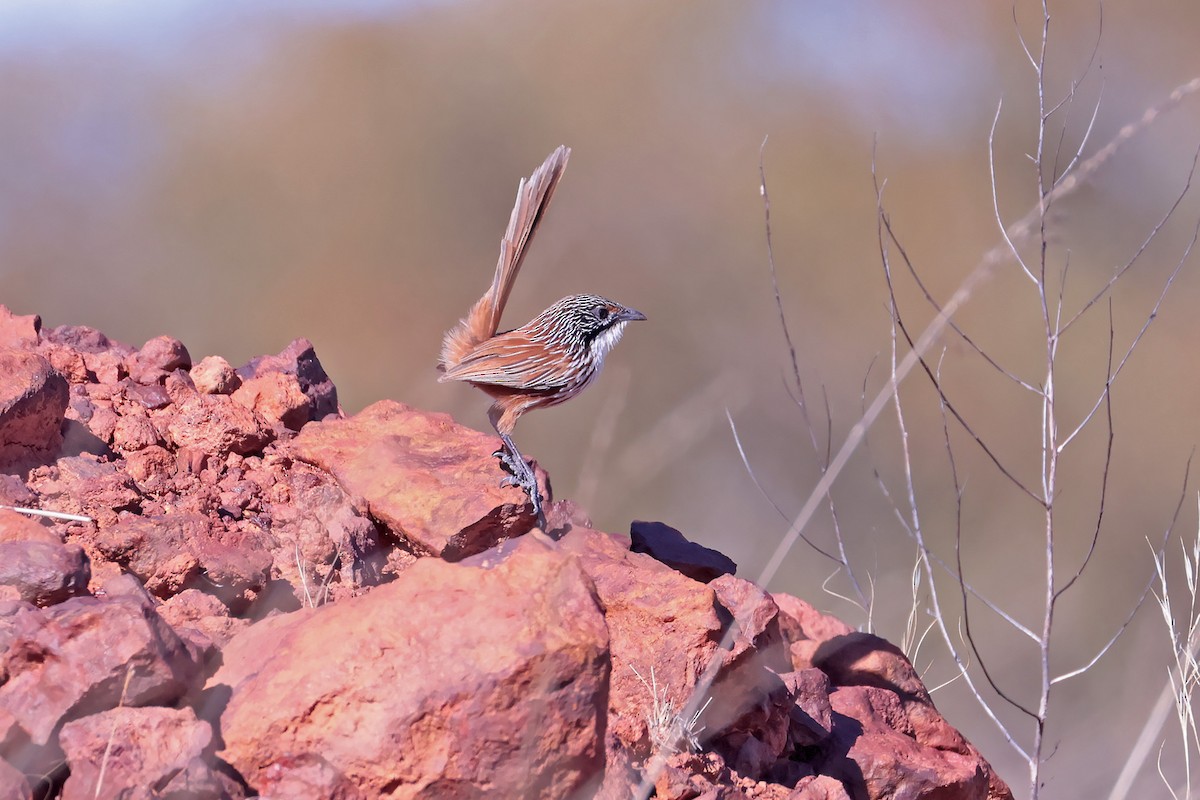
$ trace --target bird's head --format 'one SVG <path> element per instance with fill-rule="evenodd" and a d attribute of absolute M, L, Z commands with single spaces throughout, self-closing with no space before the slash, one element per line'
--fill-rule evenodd
<path fill-rule="evenodd" d="M 566 297 L 556 302 L 545 312 L 545 316 L 553 316 L 563 329 L 579 337 L 594 359 L 601 360 L 619 341 L 627 324 L 632 321 L 645 320 L 646 316 L 637 310 L 596 295 L 580 294 Z"/>

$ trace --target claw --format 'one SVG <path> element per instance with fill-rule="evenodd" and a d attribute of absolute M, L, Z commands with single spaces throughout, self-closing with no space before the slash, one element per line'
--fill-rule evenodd
<path fill-rule="evenodd" d="M 501 434 L 504 445 L 493 454 L 500 462 L 502 468 L 509 473 L 500 483 L 500 487 L 517 486 L 523 489 L 529 497 L 538 526 L 545 530 L 546 524 L 541 495 L 534 470 L 530 461 L 526 460 L 519 452 L 508 436 Z"/>

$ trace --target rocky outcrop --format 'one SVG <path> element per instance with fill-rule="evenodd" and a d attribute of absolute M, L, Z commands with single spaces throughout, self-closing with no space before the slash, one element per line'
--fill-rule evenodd
<path fill-rule="evenodd" d="M 0 503 L 59 513 L 39 519 L 0 509 L 0 796 L 231 798 L 633 797 L 639 786 L 661 798 L 1004 798 L 1012 796 L 977 751 L 943 719 L 903 653 L 785 594 L 771 594 L 736 576 L 733 562 L 660 523 L 635 523 L 632 538 L 597 531 L 569 500 L 549 504 L 547 532 L 538 531 L 524 493 L 499 484 L 495 439 L 399 403 L 382 401 L 349 418 L 339 413 L 334 386 L 305 339 L 236 369 L 218 356 L 194 360 L 179 340 L 161 336 L 136 349 L 75 325 L 43 330 L 38 319 L 0 309 Z M 706 671 L 713 680 L 706 704 L 692 697 Z"/>
<path fill-rule="evenodd" d="M 435 559 L 422 559 L 399 579 L 364 596 L 260 622 L 234 638 L 224 650 L 224 666 L 209 680 L 205 713 L 218 721 L 225 745 L 221 754 L 259 792 L 270 794 L 272 785 L 284 779 L 295 786 L 291 760 L 297 753 L 323 758 L 335 778 L 373 797 L 477 796 L 489 791 L 499 797 L 570 797 L 603 772 L 609 661 L 608 634 L 597 599 L 578 565 L 545 545 L 542 553 L 526 548 L 519 556 L 490 570 L 466 568 Z M 319 786 L 302 796 L 320 796 Z"/>
<path fill-rule="evenodd" d="M 8 347 L 0 347 L 0 461 L 23 463 L 54 458 L 62 441 L 61 424 L 68 400 L 67 382 L 48 360 L 37 353 Z"/>

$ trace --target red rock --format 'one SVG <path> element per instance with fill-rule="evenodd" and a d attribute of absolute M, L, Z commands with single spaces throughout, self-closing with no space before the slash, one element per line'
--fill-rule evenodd
<path fill-rule="evenodd" d="M 830 760 L 821 772 L 839 778 L 851 788 L 857 787 L 870 798 L 917 797 L 990 798 L 987 764 L 977 754 L 943 750 L 921 745 L 911 732 L 896 729 L 888 722 L 903 721 L 905 716 L 901 702 L 894 692 L 872 687 L 852 686 L 837 689 L 830 695 L 833 711 L 857 721 L 858 725 L 835 725 L 831 747 L 837 752 L 845 753 L 845 759 Z"/>
<path fill-rule="evenodd" d="M 73 763 L 63 796 L 87 796 L 111 740 L 105 787 L 135 797 L 153 782 L 160 796 L 241 797 L 206 749 L 186 737 L 199 726 L 183 712 L 139 707 L 176 701 L 187 690 L 220 722 L 228 754 L 261 796 L 361 798 L 478 794 L 626 798 L 642 778 L 653 738 L 674 737 L 655 791 L 661 797 L 815 800 L 905 796 L 1007 799 L 1012 795 L 970 744 L 943 719 L 900 651 L 785 594 L 770 596 L 728 573 L 722 555 L 679 542 L 651 542 L 642 523 L 632 531 L 648 550 L 706 585 L 631 550 L 627 538 L 592 531 L 586 514 L 565 500 L 547 505 L 548 523 L 558 542 L 536 531 L 522 491 L 498 488 L 497 440 L 394 403 L 381 403 L 348 420 L 339 418 L 335 389 L 304 339 L 233 372 L 222 359 L 208 358 L 187 372 L 183 346 L 165 337 L 134 351 L 89 328 L 67 327 L 38 332 L 35 318 L 17 323 L 0 307 L 0 343 L 16 329 L 16 353 L 40 355 L 69 381 L 61 457 L 20 479 L 0 473 L 0 502 L 89 514 L 98 524 L 44 524 L 0 512 L 0 754 L 32 776 L 63 768 L 59 731 Z M 39 610 L 19 598 L 53 601 L 29 576 L 30 555 L 79 554 L 77 544 L 92 557 L 94 598 L 78 597 Z M 699 676 L 713 659 L 720 667 L 712 701 L 689 732 L 684 709 Z M 201 696 L 197 665 L 211 658 L 222 670 Z M 252 604 L 258 624 L 236 617 Z M 11 783 L 0 761 L 0 797 Z M 12 792 L 33 789 L 17 773 Z M 413 553 L 465 560 L 459 566 Z"/>
<path fill-rule="evenodd" d="M 121 705 L 134 706 L 171 703 L 180 697 L 199 670 L 189 650 L 152 609 L 134 597 L 97 598 L 74 598 L 44 610 L 20 602 L 0 609 L 0 673 L 8 677 L 0 688 L 0 756 L 29 775 L 49 774 L 62 761 L 56 737 L 62 723 Z"/>
<path fill-rule="evenodd" d="M 782 631 L 789 643 L 805 639 L 820 641 L 854 632 L 853 628 L 835 617 L 821 612 L 805 601 L 788 594 L 774 591 L 771 596 L 781 612 L 780 623 Z"/>
<path fill-rule="evenodd" d="M 795 704 L 791 709 L 789 735 L 793 746 L 808 747 L 826 741 L 832 732 L 833 718 L 829 697 L 831 686 L 828 676 L 819 669 L 809 668 L 781 676 L 795 700 Z"/>
<path fill-rule="evenodd" d="M 111 444 L 120 417 L 115 410 L 108 406 L 101 406 L 95 408 L 86 420 L 86 425 L 89 431 L 98 439 L 105 444 Z"/>
<path fill-rule="evenodd" d="M 245 380 L 232 394 L 234 400 L 251 409 L 270 422 L 281 424 L 290 430 L 297 431 L 312 418 L 312 401 L 303 393 L 296 375 L 274 372 Z"/>
<path fill-rule="evenodd" d="M 125 472 L 143 492 L 161 493 L 168 490 L 173 485 L 171 478 L 176 468 L 176 457 L 163 447 L 154 444 L 133 452 L 126 453 L 124 460 Z"/>
<path fill-rule="evenodd" d="M 702 760 L 695 755 L 681 753 L 673 756 L 667 760 L 655 783 L 654 797 L 666 800 L 691 800 L 695 798 L 729 798 L 743 798 L 750 799 L 744 793 L 733 791 L 732 787 L 716 785 L 709 776 L 704 773 Z"/>
<path fill-rule="evenodd" d="M 535 524 L 531 507 L 521 489 L 498 486 L 503 474 L 492 455 L 499 440 L 455 424 L 448 415 L 424 413 L 392 401 L 380 401 L 355 416 L 307 425 L 286 449 L 298 459 L 331 472 L 348 494 L 365 499 L 371 516 L 380 521 L 417 552 L 455 560 L 483 551 L 504 539 L 523 534 Z"/>
<path fill-rule="evenodd" d="M 57 455 L 62 439 L 61 430 L 68 401 L 67 381 L 43 357 L 28 351 L 7 348 L 0 350 L 0 466 L 47 460 Z"/>
<path fill-rule="evenodd" d="M 83 326 L 60 326 L 41 333 L 44 343 L 61 346 L 79 353 L 83 359 L 87 372 L 101 383 L 114 384 L 127 373 L 126 360 L 133 355 L 134 350 L 128 346 L 111 341 L 102 333 L 94 329 Z"/>
<path fill-rule="evenodd" d="M 610 701 L 610 734 L 623 745 L 646 756 L 651 740 L 646 709 L 653 707 L 651 672 L 659 693 L 659 705 L 670 702 L 674 712 L 690 723 L 691 710 L 686 708 L 699 675 L 713 658 L 721 658 L 713 701 L 700 715 L 694 729 L 702 728 L 701 741 L 730 760 L 736 768 L 760 774 L 785 753 L 793 697 L 776 671 L 791 671 L 783 639 L 774 620 L 777 610 L 770 598 L 747 582 L 725 575 L 707 586 L 688 578 L 645 555 L 627 552 L 623 544 L 608 535 L 576 527 L 559 542 L 562 548 L 577 555 L 594 582 L 605 609 L 612 643 L 613 673 Z M 730 650 L 722 651 L 716 647 L 735 613 L 739 622 Z"/>
<path fill-rule="evenodd" d="M 878 636 L 861 632 L 853 632 L 848 634 L 831 638 L 823 642 L 814 664 L 828 674 L 835 685 L 843 686 L 856 685 L 874 686 L 898 692 L 926 704 L 931 703 L 930 697 L 912 665 L 896 646 Z"/>
<path fill-rule="evenodd" d="M 39 353 L 48 360 L 55 370 L 59 372 L 71 385 L 84 384 L 88 379 L 88 370 L 83 355 L 77 351 L 52 342 L 44 342 L 37 348 Z"/>
<path fill-rule="evenodd" d="M 61 800 L 94 800 L 101 797 L 128 800 L 157 800 L 161 798 L 213 798 L 228 797 L 220 780 L 202 756 L 213 738 L 209 723 L 197 719 L 191 709 L 119 707 L 66 723 L 59 737 L 70 769 L 70 776 L 63 787 Z"/>
<path fill-rule="evenodd" d="M 224 649 L 224 663 L 206 687 L 212 693 L 229 692 L 229 702 L 219 717 L 225 757 L 256 790 L 297 758 L 318 755 L 368 797 L 473 796 L 567 798 L 602 771 L 605 694 L 608 681 L 608 642 L 603 619 L 587 579 L 573 560 L 558 553 L 528 548 L 491 571 L 423 558 L 393 582 L 359 597 L 262 621 L 238 636 Z"/>
<path fill-rule="evenodd" d="M 660 522 L 635 521 L 630 525 L 631 552 L 647 553 L 657 560 L 698 581 L 708 582 L 722 575 L 736 573 L 736 564 L 722 553 L 687 540 L 681 532 Z"/>
<path fill-rule="evenodd" d="M 123 396 L 129 401 L 146 410 L 155 410 L 164 408 L 173 401 L 164 386 L 156 383 L 147 385 L 142 385 L 122 380 Z"/>
<path fill-rule="evenodd" d="M 727 611 L 731 621 L 735 622 L 739 629 L 728 657 L 732 660 L 752 651 L 754 657 L 764 659 L 765 666 L 778 673 L 790 671 L 792 666 L 785 645 L 785 641 L 778 623 L 780 612 L 774 597 L 751 582 L 726 574 L 715 579 L 709 584 L 721 606 Z"/>
<path fill-rule="evenodd" d="M 49 510 L 90 516 L 105 524 L 116 521 L 118 511 L 136 509 L 140 497 L 128 476 L 120 473 L 112 463 L 100 461 L 92 455 L 59 458 L 52 467 L 39 468 L 30 474 L 29 486 L 39 494 L 41 507 Z"/>
<path fill-rule="evenodd" d="M 25 507 L 29 507 L 36 502 L 37 497 L 17 475 L 0 473 L 0 504 Z"/>
<path fill-rule="evenodd" d="M 33 315 L 18 316 L 13 314 L 7 307 L 0 305 L 0 347 L 31 347 L 38 343 L 41 326 L 41 320 L 39 316 Z"/>
<path fill-rule="evenodd" d="M 312 403 L 312 419 L 322 419 L 331 414 L 339 413 L 336 388 L 316 356 L 313 344 L 307 339 L 301 338 L 295 340 L 277 355 L 265 355 L 254 359 L 237 370 L 238 375 L 245 380 L 273 373 L 279 373 L 295 376 L 301 389 Z"/>
<path fill-rule="evenodd" d="M 197 390 L 205 394 L 228 394 L 232 392 L 241 384 L 241 380 L 227 360 L 219 356 L 207 356 L 191 368 L 190 374 Z"/>
<path fill-rule="evenodd" d="M 750 582 L 725 574 L 709 584 L 736 629 L 731 648 L 725 653 L 726 664 L 717 676 L 709 695 L 712 699 L 703 716 L 707 727 L 705 733 L 718 739 L 714 746 L 736 772 L 749 777 L 761 778 L 775 762 L 786 756 L 794 697 L 781 675 L 792 671 L 789 654 L 777 621 L 778 608 L 771 596 Z"/>
<path fill-rule="evenodd" d="M 140 580 L 152 594 L 165 598 L 177 593 L 198 578 L 200 570 L 198 555 L 190 545 L 194 536 L 207 536 L 210 523 L 207 518 L 194 515 L 176 515 L 167 522 L 160 518 L 133 517 L 100 530 L 92 540 L 95 549 L 103 558 L 118 564 Z"/>
<path fill-rule="evenodd" d="M 788 800 L 852 800 L 841 782 L 829 776 L 822 775 L 803 778 L 797 783 L 792 793 L 788 796 Z"/>
<path fill-rule="evenodd" d="M 282 545 L 273 550 L 274 574 L 289 585 L 298 603 L 309 606 L 319 604 L 330 597 L 356 593 L 364 587 L 376 585 L 381 581 L 386 554 L 376 526 L 328 474 L 298 462 L 285 472 L 286 479 L 278 488 L 287 492 L 268 504 L 272 520 L 272 535 Z M 247 475 L 252 479 L 257 476 L 252 472 Z"/>
<path fill-rule="evenodd" d="M 636 769 L 630 752 L 622 747 L 615 747 L 610 744 L 606 749 L 606 762 L 603 778 L 591 796 L 593 800 L 630 800 L 633 788 L 639 786 L 642 777 L 638 769 Z M 590 796 L 586 793 L 581 792 L 581 796 Z"/>
<path fill-rule="evenodd" d="M 190 372 L 185 372 L 180 369 L 166 375 L 166 377 L 161 385 L 172 403 L 180 403 L 199 393 L 191 377 Z"/>
<path fill-rule="evenodd" d="M 109 527 L 99 530 L 90 541 L 95 550 L 105 558 L 119 564 L 141 580 L 149 592 L 158 597 L 169 597 L 185 589 L 201 586 L 220 597 L 225 603 L 241 607 L 264 587 L 272 559 L 262 539 L 221 530 L 207 517 L 194 514 L 180 513 L 154 517 L 128 516 Z"/>
<path fill-rule="evenodd" d="M 822 643 L 835 637 L 849 634 L 854 632 L 852 628 L 833 616 L 821 613 L 805 601 L 784 593 L 778 592 L 772 595 L 780 610 L 779 623 L 781 631 L 790 645 L 791 658 L 795 669 L 803 669 L 813 666 L 813 659 Z"/>
<path fill-rule="evenodd" d="M 61 540 L 53 531 L 30 516 L 7 509 L 0 509 L 0 542 L 19 542 L 26 541 L 43 542 L 51 544 L 61 544 Z"/>
<path fill-rule="evenodd" d="M 257 789 L 260 797 L 266 800 L 292 798 L 321 798 L 331 800 L 368 800 L 369 795 L 359 791 L 349 779 L 318 754 L 308 753 L 295 757 L 283 756 L 263 771 L 261 781 Z"/>
<path fill-rule="evenodd" d="M 116 344 L 104 334 L 96 329 L 85 326 L 64 325 L 53 328 L 45 332 L 44 338 L 48 341 L 63 345 L 77 351 L 85 353 L 98 353 L 113 350 L 118 350 L 122 356 L 133 353 L 132 348 Z"/>
<path fill-rule="evenodd" d="M 197 631 L 210 643 L 223 648 L 232 638 L 250 625 L 250 620 L 232 617 L 224 604 L 214 596 L 195 589 L 186 589 L 162 603 L 158 608 L 160 616 L 183 636 L 188 628 Z"/>
<path fill-rule="evenodd" d="M 829 759 L 817 768 L 818 773 L 840 777 L 851 788 L 858 786 L 868 797 L 935 796 L 997 800 L 1013 796 L 974 747 L 949 725 L 937 711 L 916 672 L 898 648 L 877 636 L 852 631 L 814 644 L 814 664 L 827 674 L 834 688 L 828 697 L 835 718 L 825 751 L 847 754 L 843 759 Z M 808 630 L 837 630 L 835 625 L 810 625 Z M 837 714 L 851 722 L 839 724 Z"/>
<path fill-rule="evenodd" d="M 564 552 L 575 554 L 594 583 L 605 612 L 610 637 L 613 666 L 609 699 L 609 734 L 627 748 L 635 748 L 644 756 L 650 751 L 646 711 L 654 702 L 650 686 L 651 669 L 662 698 L 671 702 L 677 710 L 684 705 L 704 665 L 716 655 L 722 627 L 712 589 L 677 572 L 646 555 L 629 553 L 625 539 L 578 527 L 565 535 L 558 544 Z"/>
<path fill-rule="evenodd" d="M 130 362 L 129 370 L 132 380 L 141 384 L 150 384 L 159 382 L 176 369 L 191 369 L 191 357 L 183 343 L 173 337 L 160 336 L 147 341 Z"/>
<path fill-rule="evenodd" d="M 86 593 L 90 576 L 90 564 L 79 545 L 31 541 L 0 542 L 0 585 L 15 587 L 22 600 L 40 606 L 49 606 Z"/>
<path fill-rule="evenodd" d="M 141 450 L 159 443 L 158 433 L 148 417 L 135 415 L 126 415 L 119 418 L 114 428 L 112 442 L 114 448 L 123 452 L 131 452 Z"/>
<path fill-rule="evenodd" d="M 260 451 L 275 436 L 269 424 L 250 410 L 225 395 L 205 395 L 194 393 L 177 401 L 174 413 L 166 429 L 176 448 L 194 450 L 222 459 L 231 452 L 243 455 Z"/>

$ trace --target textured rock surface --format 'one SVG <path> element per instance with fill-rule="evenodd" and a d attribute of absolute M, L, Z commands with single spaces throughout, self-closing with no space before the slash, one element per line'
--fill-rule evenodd
<path fill-rule="evenodd" d="M 524 553 L 491 570 L 426 560 L 364 597 L 259 623 L 233 639 L 224 650 L 224 665 L 207 684 L 225 744 L 222 754 L 255 787 L 298 757 L 318 757 L 370 796 L 411 797 L 492 793 L 500 797 L 568 797 L 602 773 L 608 662 L 607 631 L 588 580 L 572 560 L 550 550 Z"/>
<path fill-rule="evenodd" d="M 135 599 L 123 597 L 100 599 L 73 598 L 43 611 L 25 603 L 10 604 L 0 610 L 0 640 L 6 644 L 2 666 L 8 679 L 0 688 L 0 711 L 36 745 L 46 744 L 62 721 L 115 706 L 120 702 L 135 705 L 172 702 L 183 694 L 198 671 L 191 652 L 154 610 Z M 5 739 L 15 734 L 9 726 Z"/>
<path fill-rule="evenodd" d="M 101 556 L 118 564 L 138 578 L 152 594 L 165 598 L 202 584 L 228 604 L 244 607 L 265 587 L 272 562 L 265 535 L 248 532 L 230 533 L 200 514 L 181 513 L 154 517 L 127 516 L 115 524 L 98 532 L 91 544 Z"/>
<path fill-rule="evenodd" d="M 191 366 L 191 358 L 184 344 L 177 339 L 167 336 L 159 336 L 147 341 L 129 362 L 129 375 L 138 384 L 150 384 L 162 382 L 168 374 L 177 369 L 189 370 Z"/>
<path fill-rule="evenodd" d="M 355 798 L 479 795 L 625 799 L 643 782 L 660 797 L 813 800 L 914 797 L 1001 800 L 1012 795 L 970 744 L 940 716 L 915 671 L 899 651 L 785 594 L 771 595 L 732 575 L 732 562 L 658 523 L 637 523 L 635 540 L 597 531 L 569 500 L 547 507 L 549 536 L 536 530 L 523 492 L 500 486 L 495 437 L 459 427 L 446 417 L 383 401 L 348 419 L 340 416 L 334 387 L 306 339 L 236 369 L 214 356 L 195 363 L 180 341 L 162 336 L 135 349 L 82 326 L 42 329 L 39 320 L 0 309 L 0 345 L 14 366 L 0 381 L 0 397 L 52 399 L 8 430 L 40 430 L 42 444 L 25 443 L 0 480 L 0 503 L 79 515 L 87 519 L 36 519 L 0 509 L 0 797 Z M 708 706 L 683 708 L 708 667 L 715 678 Z"/>
<path fill-rule="evenodd" d="M 48 606 L 87 592 L 90 575 L 90 566 L 82 548 L 75 544 L 64 544 L 39 541 L 0 542 L 0 585 L 13 587 L 21 600 L 40 606 Z"/>
<path fill-rule="evenodd" d="M 161 798 L 227 798 L 229 785 L 220 778 L 203 756 L 212 743 L 212 731 L 207 722 L 197 720 L 191 708 L 177 710 L 159 707 L 132 708 L 120 707 L 70 722 L 63 726 L 60 739 L 69 766 L 70 776 L 63 787 L 62 800 L 92 800 L 99 797 L 120 797 L 124 800 L 157 800 Z"/>
<path fill-rule="evenodd" d="M 365 498 L 371 514 L 418 553 L 436 555 L 455 560 L 482 551 L 502 540 L 528 531 L 534 523 L 532 509 L 521 490 L 513 487 L 500 488 L 499 481 L 503 476 L 492 453 L 498 445 L 498 439 L 458 426 L 446 415 L 424 413 L 392 401 L 380 401 L 351 418 L 306 428 L 290 445 L 295 457 L 333 474 L 349 493 Z"/>
<path fill-rule="evenodd" d="M 312 411 L 312 419 L 322 419 L 331 414 L 339 413 L 336 388 L 319 361 L 312 343 L 305 338 L 295 340 L 277 355 L 266 355 L 256 358 L 237 370 L 237 375 L 244 381 L 274 373 L 279 373 L 295 377 L 300 389 L 310 400 Z"/>
<path fill-rule="evenodd" d="M 68 402 L 68 385 L 66 379 L 43 357 L 33 352 L 10 348 L 0 348 L 0 467 L 8 467 L 46 459 L 56 454 L 62 439 L 61 429 Z"/>

